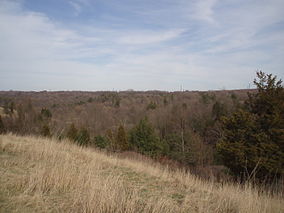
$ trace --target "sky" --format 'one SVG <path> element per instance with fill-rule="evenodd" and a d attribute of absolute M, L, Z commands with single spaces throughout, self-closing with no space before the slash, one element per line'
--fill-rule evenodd
<path fill-rule="evenodd" d="M 284 0 L 279 0 L 0 0 L 0 90 L 49 91 L 64 90 L 98 91 L 107 90 L 163 90 L 167 91 L 194 90 L 245 89 L 254 87 L 252 83 L 258 70 L 273 74 L 284 80 Z"/>

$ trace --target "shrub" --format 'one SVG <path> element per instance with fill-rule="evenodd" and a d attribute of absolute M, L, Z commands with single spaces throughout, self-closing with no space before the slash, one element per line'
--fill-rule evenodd
<path fill-rule="evenodd" d="M 93 98 L 91 97 L 89 98 L 88 98 L 87 102 L 90 103 L 91 103 L 93 102 Z"/>
<path fill-rule="evenodd" d="M 81 128 L 78 132 L 76 139 L 76 141 L 79 145 L 84 146 L 88 146 L 90 142 L 90 136 L 88 130 L 85 128 Z"/>
<path fill-rule="evenodd" d="M 40 113 L 43 118 L 50 119 L 52 116 L 52 114 L 49 109 L 45 108 L 42 108 L 41 111 L 41 113 Z"/>
<path fill-rule="evenodd" d="M 102 149 L 108 148 L 106 147 L 109 145 L 109 141 L 107 140 L 108 139 L 100 135 L 99 135 L 95 137 L 94 140 L 95 146 Z"/>
<path fill-rule="evenodd" d="M 66 135 L 69 140 L 76 141 L 78 133 L 78 131 L 73 122 L 69 127 L 67 131 Z"/>
<path fill-rule="evenodd" d="M 40 134 L 45 137 L 51 137 L 51 134 L 49 126 L 46 124 L 44 124 L 41 129 L 41 130 Z"/>

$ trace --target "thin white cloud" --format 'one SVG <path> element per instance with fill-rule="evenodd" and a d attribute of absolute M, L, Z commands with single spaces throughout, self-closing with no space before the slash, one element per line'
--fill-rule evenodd
<path fill-rule="evenodd" d="M 70 5 L 74 10 L 74 14 L 77 16 L 82 12 L 83 8 L 90 5 L 90 0 L 69 0 L 68 2 Z"/>
<path fill-rule="evenodd" d="M 132 32 L 126 34 L 117 39 L 118 42 L 124 44 L 128 44 L 133 45 L 138 44 L 149 44 L 162 42 L 177 38 L 179 36 L 185 31 L 179 29 L 177 30 L 164 31 L 159 32 L 151 31 L 141 31 L 132 33 Z"/>
<path fill-rule="evenodd" d="M 80 14 L 82 10 L 82 6 L 78 3 L 74 1 L 70 1 L 69 4 L 74 8 L 75 12 L 75 14 L 76 16 Z"/>
<path fill-rule="evenodd" d="M 219 0 L 197 0 L 193 6 L 194 8 L 192 16 L 196 19 L 197 19 L 213 23 L 215 21 L 214 18 L 214 7 L 218 1 Z"/>

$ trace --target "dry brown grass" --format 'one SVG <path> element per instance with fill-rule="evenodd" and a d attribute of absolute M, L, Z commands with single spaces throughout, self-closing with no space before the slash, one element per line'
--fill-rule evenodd
<path fill-rule="evenodd" d="M 202 181 L 186 172 L 178 171 L 173 172 L 164 167 L 146 162 L 119 158 L 102 153 L 93 149 L 81 148 L 66 141 L 60 141 L 31 137 L 21 137 L 13 135 L 0 135 L 0 212 L 134 212 L 235 212 L 267 212 L 280 213 L 284 212 L 283 196 L 261 193 L 249 186 L 245 187 L 238 185 L 227 184 L 219 185 L 215 183 Z"/>

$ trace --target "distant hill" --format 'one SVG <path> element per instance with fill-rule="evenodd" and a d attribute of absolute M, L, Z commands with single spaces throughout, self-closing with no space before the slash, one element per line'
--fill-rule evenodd
<path fill-rule="evenodd" d="M 92 135 L 105 134 L 106 129 L 117 126 L 122 122 L 125 126 L 128 129 L 137 124 L 143 117 L 147 116 L 155 128 L 159 128 L 158 117 L 166 117 L 165 115 L 174 116 L 176 112 L 183 108 L 188 120 L 187 125 L 190 125 L 193 119 L 201 114 L 207 115 L 216 101 L 224 103 L 229 110 L 237 103 L 242 103 L 247 97 L 247 92 L 255 92 L 255 90 L 245 90 L 226 90 L 201 92 L 201 91 L 168 92 L 162 91 L 123 91 L 119 92 L 105 91 L 94 92 L 80 91 L 61 91 L 49 92 L 45 91 L 37 92 L 9 91 L 0 91 L 0 107 L 4 107 L 5 103 L 15 103 L 15 106 L 31 104 L 35 112 L 39 112 L 43 108 L 47 108 L 52 112 L 53 128 L 54 134 L 59 134 L 72 122 L 79 126 L 87 127 Z"/>

